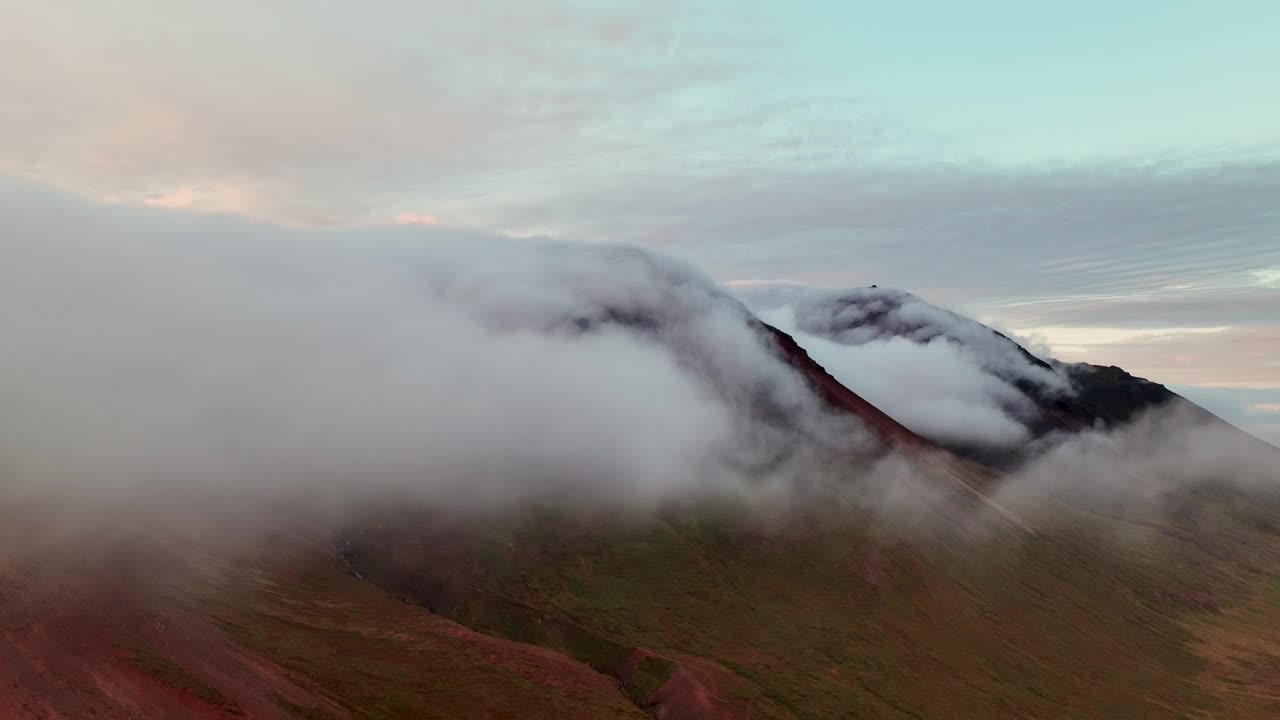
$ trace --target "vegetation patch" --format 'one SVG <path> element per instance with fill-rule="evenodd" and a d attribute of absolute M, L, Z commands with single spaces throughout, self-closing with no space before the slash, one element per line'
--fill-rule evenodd
<path fill-rule="evenodd" d="M 642 707 L 646 707 L 653 704 L 653 695 L 669 681 L 676 667 L 674 663 L 664 658 L 650 655 L 642 659 L 633 673 L 626 680 L 625 687 L 628 695 L 633 702 Z"/>
<path fill-rule="evenodd" d="M 168 686 L 184 691 L 221 710 L 238 715 L 243 714 L 240 708 L 232 701 L 215 688 L 210 686 L 179 665 L 147 649 L 136 650 L 133 660 L 137 667 Z"/>

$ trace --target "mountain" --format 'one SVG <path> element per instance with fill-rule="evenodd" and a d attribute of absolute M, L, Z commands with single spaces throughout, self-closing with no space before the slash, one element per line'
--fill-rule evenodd
<path fill-rule="evenodd" d="M 761 319 L 717 293 L 687 292 L 693 311 L 673 309 L 666 294 L 645 308 L 600 306 L 553 317 L 546 330 L 577 343 L 618 331 L 669 346 L 678 366 L 705 379 L 706 392 L 740 411 L 747 446 L 729 456 L 755 486 L 625 502 L 570 492 L 475 505 L 390 488 L 374 495 L 281 491 L 259 495 L 126 496 L 126 513 L 76 518 L 52 499 L 34 496 L 5 504 L 0 540 L 0 716 L 8 718 L 660 718 L 664 720 L 883 718 L 1269 718 L 1280 712 L 1280 490 L 1273 457 L 1197 413 L 1147 425 L 1142 412 L 1185 400 L 1116 368 L 1066 366 L 1037 358 L 1009 338 L 900 293 L 874 288 L 770 305 L 748 300 Z M 841 375 L 880 360 L 845 354 L 878 342 L 894 363 L 947 378 L 926 401 L 961 408 L 958 421 L 912 429 L 914 405 L 881 406 Z M 1023 428 L 1021 444 L 1064 434 L 1067 440 L 1034 449 L 957 441 L 976 420 Z M 774 361 L 739 365 L 737 359 L 755 352 Z"/>
<path fill-rule="evenodd" d="M 921 431 L 925 435 L 967 457 L 999 467 L 1010 468 L 1028 457 L 1028 446 L 1051 435 L 1095 428 L 1114 428 L 1129 422 L 1148 411 L 1176 405 L 1211 420 L 1212 415 L 1158 383 L 1132 375 L 1121 368 L 1041 359 L 998 330 L 932 305 L 904 291 L 878 287 L 830 290 L 781 285 L 740 290 L 749 307 L 793 332 L 800 343 L 836 344 L 851 350 L 897 342 L 921 346 L 948 344 L 960 349 L 959 362 L 969 362 L 991 381 L 1003 385 L 1009 394 L 997 399 L 1000 409 L 1027 430 L 1010 444 L 995 445 Z M 856 390 L 862 383 L 855 371 L 842 379 Z M 884 407 L 892 414 L 891 402 Z"/>

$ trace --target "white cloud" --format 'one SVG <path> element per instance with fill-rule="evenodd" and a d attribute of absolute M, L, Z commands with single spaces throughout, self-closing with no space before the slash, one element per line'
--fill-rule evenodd
<path fill-rule="evenodd" d="M 1037 365 L 1008 340 L 978 324 L 932 306 L 898 290 L 863 288 L 838 291 L 789 286 L 740 286 L 735 288 L 762 319 L 793 335 L 809 354 L 838 380 L 912 430 L 939 442 L 1004 448 L 1017 447 L 1030 438 L 1025 423 L 1039 412 L 1017 384 L 1026 382 L 1048 393 L 1070 393 L 1069 381 L 1046 366 Z"/>
<path fill-rule="evenodd" d="M 1280 287 L 1280 267 L 1271 267 L 1252 271 L 1252 275 L 1256 278 L 1258 284 L 1269 287 Z"/>
<path fill-rule="evenodd" d="M 1180 335 L 1196 335 L 1220 333 L 1229 330 L 1231 326 L 1201 327 L 1142 328 L 1124 328 L 1093 326 L 1039 326 L 1041 327 L 1020 328 L 1018 332 L 1042 337 L 1051 349 L 1057 349 L 1061 345 L 1079 347 L 1092 347 L 1126 343 L 1158 340 Z"/>
<path fill-rule="evenodd" d="M 425 213 L 407 212 L 403 212 L 395 216 L 394 221 L 396 224 L 407 225 L 436 225 L 440 224 L 439 220 L 433 215 Z"/>
<path fill-rule="evenodd" d="M 1035 522 L 1055 523 L 1061 520 L 1053 505 L 1042 502 L 1045 494 L 1102 512 L 1148 516 L 1168 510 L 1171 503 L 1187 502 L 1186 489 L 1202 484 L 1247 491 L 1263 490 L 1274 492 L 1280 479 L 1276 465 L 1277 451 L 1224 423 L 1209 420 L 1186 405 L 1175 405 L 1146 412 L 1128 425 L 1106 431 L 1088 430 L 1045 440 L 1043 453 L 1003 481 L 994 499 Z"/>
<path fill-rule="evenodd" d="M 606 499 L 653 500 L 684 493 L 736 489 L 749 474 L 758 482 L 828 445 L 857 454 L 872 442 L 853 419 L 829 416 L 801 377 L 766 345 L 746 309 L 691 265 L 634 247 L 568 244 L 459 233 L 429 226 L 377 226 L 342 232 L 290 229 L 168 209 L 95 205 L 38 189 L 0 183 L 0 209 L 6 241 L 0 245 L 0 320 L 7 350 L 0 359 L 1 449 L 9 488 L 70 489 L 78 493 L 210 488 L 229 490 L 312 487 L 339 493 L 402 489 L 434 501 L 503 503 L 555 491 Z"/>

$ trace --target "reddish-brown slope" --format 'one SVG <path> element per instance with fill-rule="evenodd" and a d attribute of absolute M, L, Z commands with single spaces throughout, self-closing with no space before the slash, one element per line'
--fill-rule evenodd
<path fill-rule="evenodd" d="M 268 719 L 296 717 L 281 705 L 285 704 L 327 711 L 335 718 L 344 716 L 342 709 L 322 697 L 313 685 L 230 640 L 224 633 L 184 605 L 165 598 L 140 572 L 135 558 L 84 550 L 52 549 L 5 563 L 0 570 L 0 718 L 214 718 L 247 717 Z"/>
<path fill-rule="evenodd" d="M 885 439 L 893 443 L 917 448 L 936 447 L 933 443 L 918 435 L 842 384 L 813 359 L 808 354 L 790 335 L 758 320 L 761 329 L 773 342 L 781 358 L 800 372 L 825 401 L 833 407 L 858 417 L 869 427 Z"/>
<path fill-rule="evenodd" d="M 754 715 L 752 705 L 740 696 L 742 681 L 722 668 L 702 659 L 685 657 L 678 659 L 638 647 L 620 669 L 620 679 L 625 685 L 643 662 L 657 660 L 671 664 L 672 671 L 667 679 L 648 698 L 639 701 L 661 720 L 750 720 Z"/>
<path fill-rule="evenodd" d="M 346 718 L 641 718 L 645 715 L 620 693 L 613 680 L 559 653 L 481 634 L 402 602 L 342 572 L 327 546 L 293 541 L 255 544 L 252 554 L 199 551 L 168 536 L 107 542 L 87 535 L 33 548 L 20 540 L 31 535 L 0 526 L 0 715 L 2 719 L 227 720 L 233 718 L 339 720 Z"/>

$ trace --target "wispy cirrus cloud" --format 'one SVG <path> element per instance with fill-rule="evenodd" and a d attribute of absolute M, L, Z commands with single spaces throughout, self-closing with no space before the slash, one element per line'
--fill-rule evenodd
<path fill-rule="evenodd" d="M 409 195 L 442 195 L 464 205 L 468 195 L 514 186 L 529 169 L 565 156 L 581 133 L 606 137 L 627 130 L 626 119 L 642 108 L 740 73 L 744 52 L 761 47 L 730 23 L 707 28 L 697 15 L 670 3 L 618 3 L 600 7 L 566 1 L 532 6 L 485 0 L 462 8 L 442 2 L 392 2 L 358 10 L 341 3 L 229 3 L 203 6 L 148 2 L 121 7 L 104 4 L 19 2 L 0 31 L 0 87 L 7 99 L 0 116 L 0 169 L 104 198 L 138 202 L 192 188 L 186 206 L 196 209 L 243 212 L 284 222 L 326 224 L 356 221 Z M 243 195 L 248 201 L 226 202 L 226 194 Z"/>
<path fill-rule="evenodd" d="M 1054 334 L 1047 334 L 1050 350 L 1061 359 L 1121 366 L 1162 382 L 1225 388 L 1280 389 L 1280 327 L 1270 325 L 1254 327 L 1234 327 L 1205 329 L 1191 328 L 1159 334 L 1139 333 L 1108 337 L 1105 328 L 1074 327 L 1066 337 L 1076 344 L 1066 345 L 1052 340 Z M 1091 334 L 1096 331 L 1101 331 L 1095 339 Z"/>

